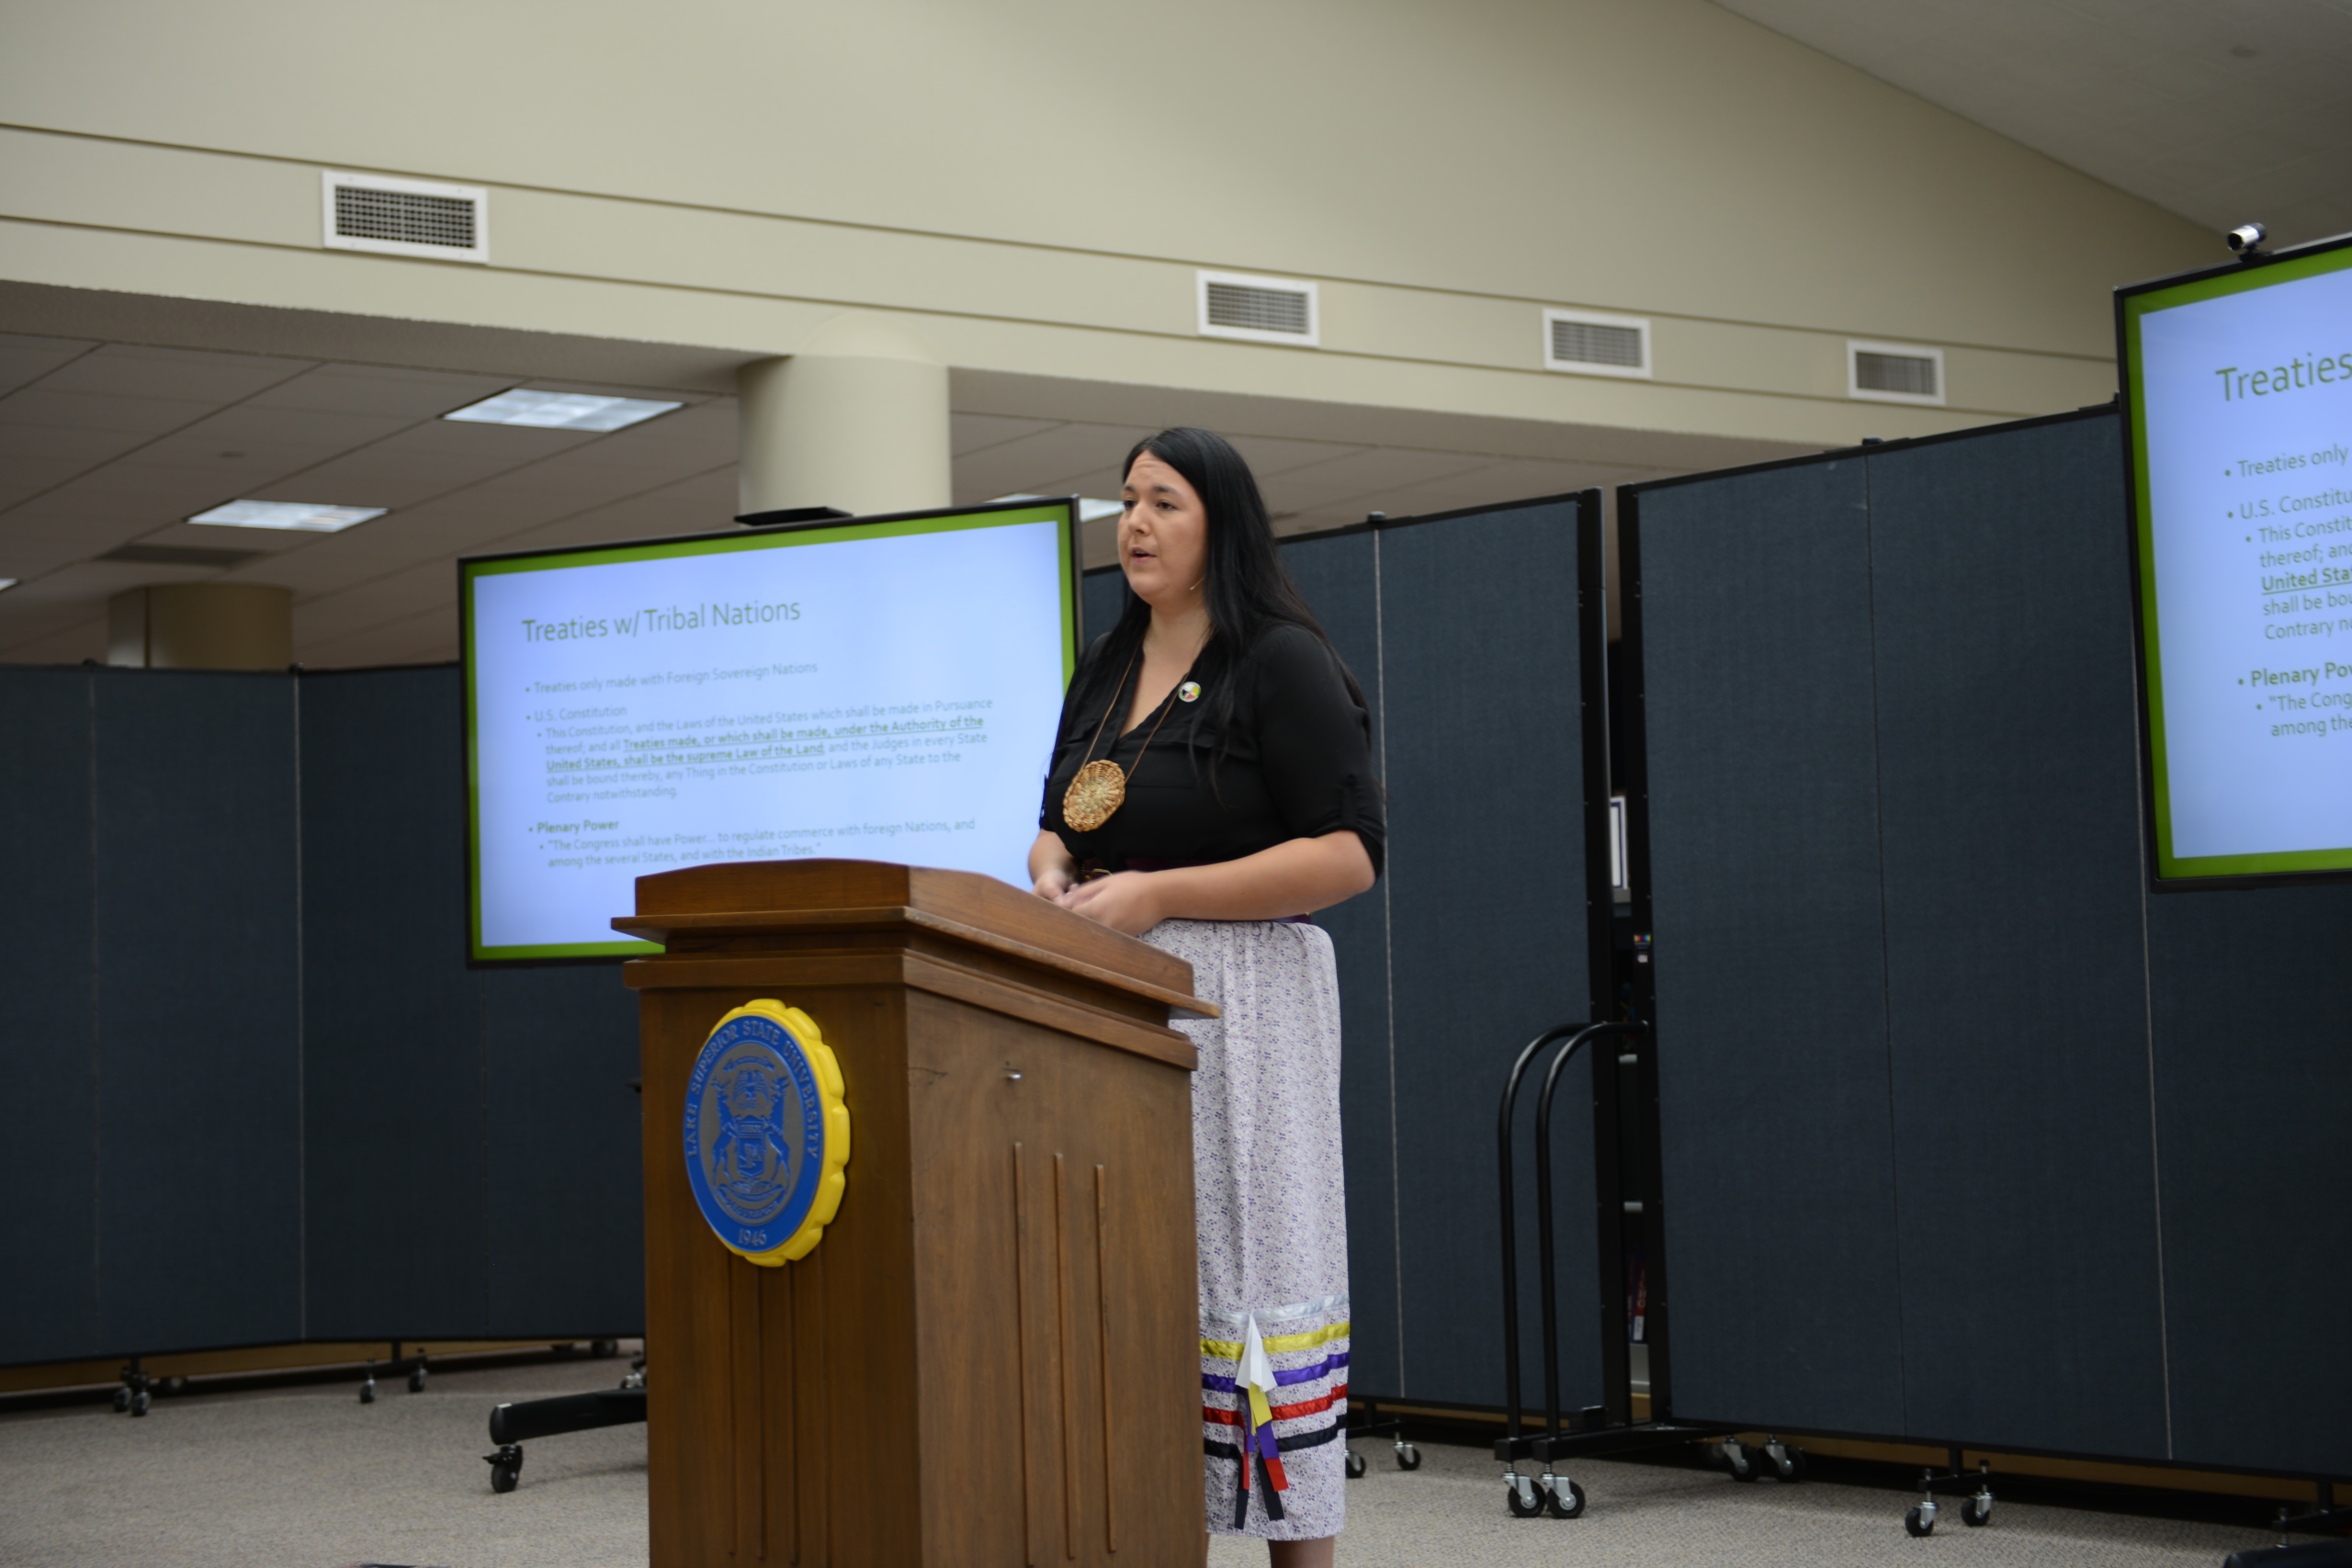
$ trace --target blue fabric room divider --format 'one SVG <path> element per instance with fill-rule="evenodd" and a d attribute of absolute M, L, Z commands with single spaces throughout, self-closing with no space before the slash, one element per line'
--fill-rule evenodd
<path fill-rule="evenodd" d="M 0 1073 L 9 1125 L 0 1147 L 0 1243 L 18 1287 L 0 1293 L 0 1363 L 35 1362 L 303 1340 L 585 1337 L 634 1332 L 643 1318 L 635 1005 L 609 965 L 475 971 L 465 964 L 463 808 L 458 671 L 446 668 L 320 675 L 0 668 L 0 795 L 17 829 L 0 851 L 12 978 L 0 991 Z"/>
<path fill-rule="evenodd" d="M 1637 654 L 1666 1164 L 1675 1413 L 1740 1427 L 2307 1473 L 2352 1472 L 2340 1425 L 2352 1402 L 2352 1337 L 2343 1332 L 2352 1171 L 2342 1156 L 2352 1065 L 2332 954 L 2352 932 L 2352 885 L 2151 894 L 2142 856 L 2132 597 L 2117 418 L 2105 410 L 1630 490 L 1628 652 Z"/>

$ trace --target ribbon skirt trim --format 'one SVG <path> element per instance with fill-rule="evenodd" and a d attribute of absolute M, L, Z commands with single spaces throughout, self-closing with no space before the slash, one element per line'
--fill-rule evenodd
<path fill-rule="evenodd" d="M 1343 1321 L 1297 1334 L 1264 1337 L 1261 1342 L 1268 1354 L 1282 1354 L 1316 1348 L 1331 1341 L 1349 1337 L 1351 1323 Z M 1244 1341 L 1212 1340 L 1204 1337 L 1200 1343 L 1204 1357 L 1238 1362 L 1246 1348 Z"/>
<path fill-rule="evenodd" d="M 1277 1369 L 1274 1375 L 1277 1385 L 1287 1385 L 1311 1382 L 1333 1372 L 1345 1370 L 1350 1363 L 1350 1352 L 1343 1350 L 1328 1356 L 1321 1361 L 1299 1368 L 1285 1370 Z M 1201 1378 L 1204 1390 L 1216 1393 L 1233 1393 L 1239 1392 L 1237 1378 L 1204 1372 Z"/>
<path fill-rule="evenodd" d="M 1269 1308 L 1230 1312 L 1203 1308 L 1200 1314 L 1205 1319 L 1216 1319 L 1242 1329 L 1252 1317 L 1261 1325 L 1338 1312 L 1344 1314 L 1350 1305 L 1350 1296 L 1340 1293 L 1317 1299 L 1283 1304 Z"/>
<path fill-rule="evenodd" d="M 1240 1445 L 1204 1439 L 1205 1456 L 1239 1462 L 1242 1471 L 1237 1489 L 1233 1529 L 1238 1531 L 1246 1528 L 1252 1469 L 1256 1470 L 1268 1518 L 1280 1521 L 1284 1516 L 1280 1493 L 1287 1487 L 1278 1455 L 1327 1444 L 1340 1435 L 1343 1428 L 1338 1421 L 1317 1431 L 1277 1439 L 1270 1428 L 1261 1428 Z"/>
<path fill-rule="evenodd" d="M 1269 1415 L 1272 1421 L 1292 1420 L 1320 1413 L 1337 1404 L 1344 1407 L 1348 1387 L 1343 1383 L 1317 1398 L 1290 1404 L 1271 1406 Z M 1228 1410 L 1204 1406 L 1202 1413 L 1204 1423 L 1223 1425 L 1243 1425 L 1248 1413 L 1239 1409 Z"/>

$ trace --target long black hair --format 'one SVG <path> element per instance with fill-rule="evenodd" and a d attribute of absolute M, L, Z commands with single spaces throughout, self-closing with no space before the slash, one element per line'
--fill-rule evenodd
<path fill-rule="evenodd" d="M 1193 489 L 1206 511 L 1206 606 L 1213 632 L 1203 660 L 1204 668 L 1231 671 L 1264 634 L 1281 626 L 1307 631 L 1331 651 L 1352 700 L 1369 711 L 1361 687 L 1306 603 L 1280 558 L 1265 502 L 1246 460 L 1226 438 L 1204 429 L 1176 426 L 1137 442 L 1123 464 L 1123 477 L 1148 453 L 1172 467 Z M 1125 586 L 1121 613 L 1090 673 L 1085 698 L 1116 701 L 1113 682 L 1119 682 L 1140 649 L 1150 621 L 1150 606 Z M 1233 681 L 1211 681 L 1199 721 L 1214 728 L 1222 752 L 1234 703 Z"/>

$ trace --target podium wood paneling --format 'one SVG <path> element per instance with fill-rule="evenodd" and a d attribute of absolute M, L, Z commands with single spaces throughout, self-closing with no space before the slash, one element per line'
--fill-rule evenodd
<path fill-rule="evenodd" d="M 1201 1551 L 1201 1457 L 1190 1133 L 1191 1043 L 1164 1021 L 1191 991 L 1187 964 L 986 877 L 871 863 L 811 861 L 704 866 L 639 880 L 639 915 L 616 926 L 665 942 L 665 953 L 625 967 L 640 998 L 645 1094 L 650 1482 L 654 1568 L 762 1562 L 822 1564 L 1191 1563 Z M 713 1236 L 690 1196 L 680 1134 L 688 1074 L 707 1035 L 725 1011 L 763 996 L 808 1011 L 841 1060 L 854 1126 L 847 1190 L 838 1217 L 808 1258 L 771 1269 L 735 1257 Z"/>

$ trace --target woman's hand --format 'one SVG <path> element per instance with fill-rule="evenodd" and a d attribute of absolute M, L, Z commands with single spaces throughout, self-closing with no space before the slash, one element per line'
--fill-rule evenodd
<path fill-rule="evenodd" d="M 1343 829 L 1311 839 L 1295 839 L 1236 861 L 1146 873 L 1125 872 L 1070 886 L 1054 898 L 1058 905 L 1125 933 L 1140 936 L 1160 921 L 1172 919 L 1241 920 L 1270 919 L 1314 912 L 1370 889 L 1376 878 L 1368 852 L 1355 831 Z M 1036 855 L 1032 855 L 1033 874 L 1041 871 Z M 1037 891 L 1046 892 L 1041 874 Z"/>
<path fill-rule="evenodd" d="M 1159 873 L 1121 872 L 1071 886 L 1055 900 L 1062 907 L 1130 936 L 1140 936 L 1165 919 L 1159 896 Z"/>
<path fill-rule="evenodd" d="M 1072 886 L 1076 879 L 1076 865 L 1057 834 L 1042 831 L 1033 844 L 1027 863 L 1033 876 L 1033 892 L 1038 897 L 1057 902 Z"/>

